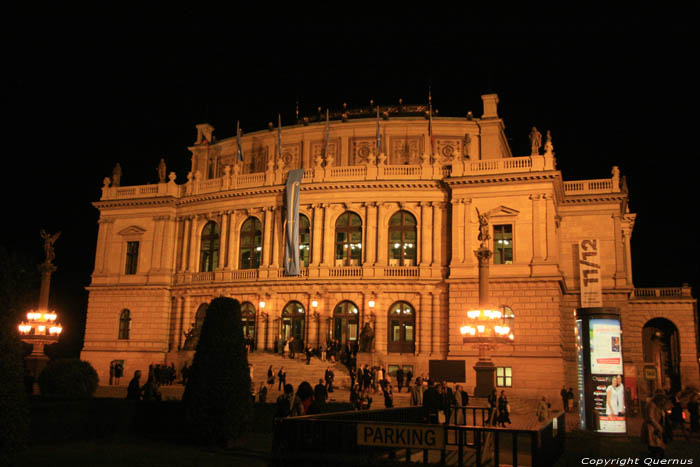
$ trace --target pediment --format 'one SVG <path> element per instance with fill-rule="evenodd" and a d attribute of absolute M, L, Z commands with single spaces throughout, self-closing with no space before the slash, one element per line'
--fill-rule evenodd
<path fill-rule="evenodd" d="M 511 216 L 516 216 L 520 214 L 520 211 L 506 206 L 502 205 L 490 210 L 487 217 Z"/>
<path fill-rule="evenodd" d="M 119 235 L 141 235 L 145 233 L 146 229 L 136 225 L 132 225 L 118 232 Z"/>

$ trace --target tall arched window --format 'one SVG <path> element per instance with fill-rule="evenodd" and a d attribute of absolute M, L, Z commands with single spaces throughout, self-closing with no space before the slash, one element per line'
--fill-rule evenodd
<path fill-rule="evenodd" d="M 201 304 L 198 308 L 195 315 L 194 326 L 198 331 L 201 331 L 205 319 L 208 306 L 207 304 Z"/>
<path fill-rule="evenodd" d="M 416 264 L 417 225 L 415 217 L 411 213 L 402 210 L 397 212 L 390 218 L 389 225 L 389 264 L 400 266 L 411 266 Z"/>
<path fill-rule="evenodd" d="M 336 306 L 333 312 L 333 337 L 342 344 L 344 344 L 348 342 L 353 343 L 357 342 L 358 336 L 359 311 L 357 306 L 353 303 L 349 301 L 343 301 Z"/>
<path fill-rule="evenodd" d="M 256 311 L 253 305 L 249 302 L 246 302 L 241 305 L 241 316 L 242 320 L 243 334 L 244 338 L 248 337 L 254 340 L 255 338 L 255 331 Z"/>
<path fill-rule="evenodd" d="M 260 266 L 262 254 L 262 224 L 256 217 L 250 217 L 242 225 L 240 236 L 240 254 L 239 269 L 255 269 Z"/>
<path fill-rule="evenodd" d="M 357 214 L 350 212 L 346 212 L 340 216 L 336 222 L 336 239 L 335 243 L 336 249 L 336 265 L 343 266 L 357 266 L 362 264 L 362 223 L 361 219 Z"/>
<path fill-rule="evenodd" d="M 388 351 L 398 353 L 413 353 L 415 348 L 414 346 L 415 340 L 415 312 L 412 306 L 408 302 L 398 301 L 389 309 L 388 318 Z"/>
<path fill-rule="evenodd" d="M 201 238 L 200 257 L 200 272 L 209 272 L 215 270 L 218 266 L 220 242 L 220 229 L 218 224 L 213 221 L 209 221 L 205 226 L 202 232 Z"/>
<path fill-rule="evenodd" d="M 303 349 L 305 317 L 305 311 L 303 306 L 299 302 L 293 301 L 287 304 L 282 311 L 281 328 L 281 337 L 284 341 L 293 336 L 296 342 L 297 342 L 295 350 L 299 351 Z"/>
<path fill-rule="evenodd" d="M 130 310 L 125 309 L 120 312 L 119 327 L 119 331 L 118 338 L 126 340 L 130 338 L 130 320 L 131 322 L 130 314 Z"/>
<path fill-rule="evenodd" d="M 300 262 L 303 266 L 308 267 L 310 260 L 310 223 L 308 218 L 303 215 L 299 215 L 299 246 Z"/>

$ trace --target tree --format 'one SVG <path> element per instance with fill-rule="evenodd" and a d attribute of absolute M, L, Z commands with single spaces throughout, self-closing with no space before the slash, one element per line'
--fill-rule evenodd
<path fill-rule="evenodd" d="M 183 399 L 185 410 L 185 418 L 194 438 L 206 443 L 218 443 L 229 444 L 241 438 L 250 426 L 252 410 L 251 389 L 251 382 L 242 328 L 240 302 L 222 296 L 211 301 L 207 310 Z"/>
<path fill-rule="evenodd" d="M 30 418 L 23 380 L 23 352 L 22 343 L 15 331 L 17 323 L 5 316 L 0 316 L 0 465 L 11 465 L 15 454 L 20 450 L 24 448 L 28 434 Z"/>

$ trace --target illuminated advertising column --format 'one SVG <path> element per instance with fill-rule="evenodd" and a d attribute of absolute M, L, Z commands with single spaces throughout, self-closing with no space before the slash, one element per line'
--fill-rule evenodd
<path fill-rule="evenodd" d="M 626 434 L 625 399 L 620 314 L 617 308 L 579 308 L 576 312 L 576 338 L 579 386 L 579 409 L 581 417 L 581 429 L 603 433 Z"/>

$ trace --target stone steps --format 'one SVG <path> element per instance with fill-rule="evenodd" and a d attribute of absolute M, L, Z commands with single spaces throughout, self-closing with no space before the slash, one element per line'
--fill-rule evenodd
<path fill-rule="evenodd" d="M 326 369 L 330 366 L 334 373 L 334 386 L 349 389 L 351 380 L 347 369 L 342 363 L 332 363 L 328 361 L 322 361 L 316 357 L 312 357 L 309 365 L 306 364 L 306 357 L 299 353 L 294 359 L 284 358 L 278 354 L 266 352 L 251 352 L 248 356 L 249 363 L 253 365 L 253 381 L 255 388 L 259 388 L 261 384 L 267 384 L 267 370 L 271 364 L 275 378 L 274 388 L 277 389 L 277 373 L 283 365 L 286 371 L 286 382 L 293 385 L 295 389 L 303 381 L 309 382 L 313 387 L 317 384 L 319 379 L 323 379 Z"/>

